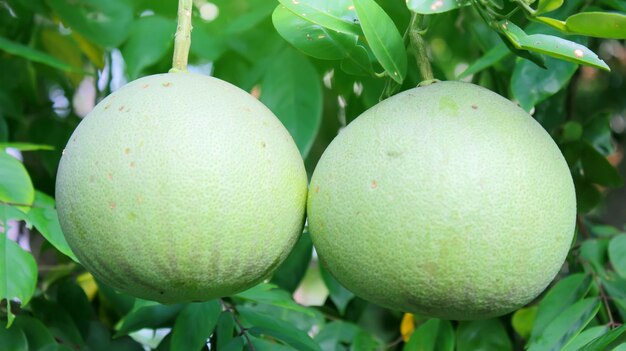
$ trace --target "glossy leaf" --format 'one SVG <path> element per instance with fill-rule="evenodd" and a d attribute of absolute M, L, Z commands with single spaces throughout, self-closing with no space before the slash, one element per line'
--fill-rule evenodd
<path fill-rule="evenodd" d="M 570 306 L 585 296 L 591 287 L 592 280 L 591 275 L 580 274 L 573 274 L 557 282 L 546 294 L 541 300 L 538 307 L 537 314 L 534 320 L 531 335 L 530 342 L 537 340 L 546 328 L 556 317 L 560 315 Z"/>
<path fill-rule="evenodd" d="M 626 14 L 605 12 L 582 12 L 568 17 L 566 21 L 566 26 L 568 30 L 575 33 L 593 37 L 617 39 L 626 39 Z"/>
<path fill-rule="evenodd" d="M 128 40 L 124 45 L 122 49 L 128 75 L 131 80 L 138 78 L 143 69 L 159 61 L 168 51 L 172 47 L 173 41 L 173 36 L 176 29 L 176 24 L 174 20 L 165 18 L 157 15 L 141 17 L 133 23 Z"/>
<path fill-rule="evenodd" d="M 261 95 L 260 100 L 275 113 L 293 137 L 302 155 L 306 157 L 317 134 L 321 122 L 322 106 L 322 93 L 321 80 L 311 62 L 297 52 L 291 49 L 284 49 L 267 70 L 261 84 Z"/>
<path fill-rule="evenodd" d="M 540 332 L 538 337 L 529 345 L 528 351 L 559 351 L 564 347 L 575 337 L 580 333 L 595 316 L 599 310 L 601 305 L 599 299 L 594 297 L 581 300 L 572 305 L 565 310 L 557 317 L 548 324 L 545 329 Z"/>
<path fill-rule="evenodd" d="M 75 67 L 52 56 L 46 53 L 7 39 L 0 36 L 0 50 L 10 54 L 22 57 L 30 61 L 44 64 L 56 69 L 69 72 L 84 72 L 81 68 Z"/>
<path fill-rule="evenodd" d="M 604 61 L 599 58 L 596 54 L 584 46 L 579 44 L 559 37 L 542 34 L 536 34 L 528 35 L 520 28 L 511 22 L 502 20 L 499 24 L 504 34 L 515 47 L 519 49 L 532 51 L 554 57 L 563 60 L 575 63 L 587 65 L 606 70 L 610 70 Z"/>
<path fill-rule="evenodd" d="M 35 198 L 34 188 L 29 175 L 22 163 L 13 157 L 0 150 L 0 204 L 3 202 L 15 204 L 19 208 L 26 212 L 31 208 L 28 205 L 31 205 Z M 20 205 L 25 205 L 27 206 L 18 206 Z"/>
<path fill-rule="evenodd" d="M 14 320 L 12 328 L 22 329 L 26 337 L 30 351 L 37 351 L 50 344 L 57 344 L 52 334 L 42 322 L 36 318 L 24 315 L 19 315 Z"/>
<path fill-rule="evenodd" d="M 579 351 L 597 351 L 614 350 L 618 346 L 626 343 L 626 326 L 621 326 L 614 329 L 594 340 L 581 349 Z"/>
<path fill-rule="evenodd" d="M 538 16 L 533 18 L 536 22 L 542 23 L 547 25 L 564 33 L 569 33 L 565 22 L 560 20 L 559 20 L 549 17 Z"/>
<path fill-rule="evenodd" d="M 243 336 L 238 336 L 230 341 L 227 345 L 222 348 L 218 349 L 220 351 L 239 351 L 243 350 L 244 345 L 245 345 Z"/>
<path fill-rule="evenodd" d="M 626 234 L 621 234 L 612 238 L 609 243 L 608 250 L 608 254 L 611 264 L 613 268 L 622 278 L 626 278 Z"/>
<path fill-rule="evenodd" d="M 465 69 L 458 77 L 458 79 L 462 79 L 479 72 L 499 62 L 510 54 L 510 52 L 504 44 L 500 44 L 493 47 L 480 58 Z"/>
<path fill-rule="evenodd" d="M 247 332 L 258 337 L 265 335 L 271 336 L 280 340 L 288 344 L 301 351 L 321 351 L 320 347 L 303 331 L 296 328 L 292 325 L 281 320 L 257 311 L 251 307 L 245 306 L 239 306 L 238 311 L 251 327 Z"/>
<path fill-rule="evenodd" d="M 327 269 L 320 264 L 319 267 L 322 278 L 329 291 L 329 296 L 337 308 L 340 314 L 344 314 L 348 305 L 352 299 L 356 296 L 350 291 L 341 285 L 330 273 Z"/>
<path fill-rule="evenodd" d="M 511 79 L 511 90 L 514 97 L 526 111 L 530 111 L 533 107 L 555 94 L 565 87 L 578 68 L 576 64 L 571 63 L 552 58 L 546 58 L 545 63 L 547 69 L 542 68 L 527 60 L 517 60 Z"/>
<path fill-rule="evenodd" d="M 235 295 L 235 297 L 262 304 L 267 304 L 286 309 L 306 314 L 312 317 L 316 316 L 311 310 L 304 306 L 298 305 L 287 291 L 279 289 L 273 284 L 261 283 L 245 291 Z"/>
<path fill-rule="evenodd" d="M 0 321 L 0 345 L 2 346 L 2 350 L 11 351 L 28 351 L 28 343 L 25 335 L 22 329 L 14 327 L 9 329 L 5 321 Z"/>
<path fill-rule="evenodd" d="M 363 32 L 373 53 L 383 68 L 392 79 L 400 84 L 403 82 L 407 69 L 407 55 L 402 37 L 398 31 L 393 21 L 377 3 L 373 0 L 354 0 L 354 5 L 356 9 Z"/>
<path fill-rule="evenodd" d="M 523 339 L 528 340 L 531 334 L 538 309 L 538 306 L 528 307 L 522 308 L 514 312 L 511 322 L 512 326 L 516 333 L 522 337 Z"/>
<path fill-rule="evenodd" d="M 602 195 L 597 188 L 597 187 L 587 180 L 583 179 L 579 177 L 574 177 L 574 182 L 576 190 L 577 206 L 577 213 L 586 213 L 590 211 L 599 204 L 602 199 Z"/>
<path fill-rule="evenodd" d="M 218 319 L 216 328 L 215 332 L 217 345 L 216 343 L 217 350 L 221 350 L 231 343 L 234 338 L 235 326 L 235 322 L 233 317 L 231 313 L 227 311 L 221 313 Z"/>
<path fill-rule="evenodd" d="M 156 302 L 149 301 L 145 300 L 137 299 L 133 308 L 129 313 L 120 320 L 116 326 L 116 330 L 115 337 L 122 336 L 134 331 L 145 328 L 156 328 L 169 321 L 173 320 L 184 306 L 183 304 L 166 305 L 162 305 Z"/>
<path fill-rule="evenodd" d="M 112 48 L 117 46 L 125 40 L 130 30 L 132 22 L 132 9 L 126 1 L 122 0 L 109 0 L 105 1 L 91 0 L 79 0 L 75 1 L 65 0 L 47 0 L 47 2 L 68 27 L 76 31 L 91 41 L 105 48 Z"/>
<path fill-rule="evenodd" d="M 411 351 L 415 350 L 426 351 L 454 351 L 455 341 L 455 333 L 449 320 L 429 319 L 418 327 L 411 335 L 408 342 L 403 346 L 403 351 Z"/>
<path fill-rule="evenodd" d="M 5 213 L 7 207 L 0 205 L 0 224 L 3 232 L 0 232 L 0 302 L 4 299 L 11 300 L 18 299 L 22 306 L 27 305 L 35 291 L 37 280 L 37 266 L 35 260 L 31 254 L 25 251 L 16 243 L 8 238 L 5 231 L 8 226 Z M 8 324 L 11 325 L 14 316 L 8 303 Z"/>
<path fill-rule="evenodd" d="M 536 15 L 553 11 L 559 8 L 563 5 L 563 0 L 539 0 L 536 12 Z"/>
<path fill-rule="evenodd" d="M 621 187 L 623 184 L 623 180 L 617 169 L 611 165 L 604 155 L 601 154 L 589 144 L 584 143 L 581 153 L 581 160 L 585 178 L 589 179 L 593 183 L 611 187 Z"/>
<path fill-rule="evenodd" d="M 333 321 L 322 328 L 319 333 L 315 336 L 315 342 L 319 344 L 320 348 L 325 351 L 345 350 L 346 349 L 344 345 L 351 345 L 351 350 L 362 350 L 366 351 L 371 350 L 379 350 L 381 345 L 378 340 L 358 326 L 349 322 L 341 321 Z"/>
<path fill-rule="evenodd" d="M 473 351 L 477 350 L 488 351 L 512 351 L 512 343 L 508 336 L 505 328 L 499 319 L 488 319 L 486 320 L 479 320 L 468 322 L 461 322 L 458 327 L 456 336 L 457 344 L 457 351 Z"/>
<path fill-rule="evenodd" d="M 607 261 L 607 253 L 608 245 L 609 241 L 605 239 L 588 239 L 583 242 L 580 247 L 580 257 L 586 262 L 590 263 L 595 273 L 605 276 L 605 265 Z"/>
<path fill-rule="evenodd" d="M 407 5 L 410 10 L 416 13 L 425 15 L 430 14 L 441 13 L 454 10 L 471 4 L 471 0 L 407 0 Z"/>
<path fill-rule="evenodd" d="M 172 332 L 171 347 L 174 350 L 178 350 L 199 351 L 206 345 L 207 341 L 212 334 L 221 312 L 221 306 L 218 300 L 211 300 L 211 301 L 200 303 L 190 303 L 184 307 L 176 319 Z"/>
<path fill-rule="evenodd" d="M 604 326 L 597 326 L 588 328 L 582 332 L 577 336 L 564 348 L 560 351 L 579 351 L 586 345 L 595 339 L 603 335 L 608 331 L 608 327 Z"/>
<path fill-rule="evenodd" d="M 335 1 L 315 0 L 279 0 L 280 4 L 288 9 L 295 14 L 311 22 L 332 30 L 343 33 L 350 33 L 356 35 L 363 34 L 358 24 L 358 19 L 351 0 L 339 0 Z"/>

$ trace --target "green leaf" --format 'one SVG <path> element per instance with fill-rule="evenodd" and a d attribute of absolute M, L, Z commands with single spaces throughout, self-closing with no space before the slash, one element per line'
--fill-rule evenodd
<path fill-rule="evenodd" d="M 539 16 L 537 17 L 533 17 L 532 19 L 537 22 L 542 23 L 560 31 L 564 33 L 568 33 L 569 35 L 569 32 L 566 26 L 566 23 L 563 21 L 548 17 Z"/>
<path fill-rule="evenodd" d="M 47 0 L 47 2 L 65 24 L 91 41 L 105 48 L 114 48 L 120 45 L 128 36 L 132 23 L 132 9 L 128 2 L 123 0 L 109 0 L 105 1 L 93 0 Z"/>
<path fill-rule="evenodd" d="M 235 295 L 235 297 L 262 304 L 267 304 L 302 313 L 307 314 L 311 317 L 315 317 L 315 313 L 310 309 L 304 306 L 299 305 L 292 299 L 291 294 L 284 290 L 279 289 L 273 284 L 262 283 L 257 285 L 250 289 Z"/>
<path fill-rule="evenodd" d="M 249 338 L 251 347 L 249 349 L 253 347 L 255 351 L 298 351 L 291 347 L 273 342 L 257 337 L 250 335 Z"/>
<path fill-rule="evenodd" d="M 334 1 L 318 0 L 278 0 L 281 4 L 295 14 L 311 22 L 332 30 L 343 33 L 349 33 L 359 36 L 362 32 L 358 23 L 358 19 L 351 0 L 338 0 Z"/>
<path fill-rule="evenodd" d="M 513 314 L 511 323 L 513 328 L 517 334 L 521 336 L 523 339 L 528 340 L 531 334 L 538 309 L 538 306 L 533 306 L 531 307 L 522 308 L 518 310 Z"/>
<path fill-rule="evenodd" d="M 623 186 L 623 180 L 617 169 L 611 165 L 604 155 L 600 153 L 588 143 L 584 143 L 580 155 L 585 178 L 594 183 L 615 188 Z"/>
<path fill-rule="evenodd" d="M 581 12 L 573 15 L 567 18 L 565 22 L 568 30 L 575 33 L 594 37 L 616 39 L 626 39 L 626 14 L 606 12 Z"/>
<path fill-rule="evenodd" d="M 259 337 L 263 335 L 271 336 L 288 344 L 300 351 L 305 351 L 309 350 L 316 351 L 321 351 L 320 347 L 307 335 L 307 333 L 296 328 L 291 324 L 263 313 L 260 313 L 252 307 L 246 306 L 238 306 L 237 310 L 247 323 L 252 326 L 248 331 L 252 335 Z"/>
<path fill-rule="evenodd" d="M 37 280 L 37 266 L 35 260 L 31 254 L 25 251 L 16 243 L 8 238 L 6 231 L 8 224 L 6 213 L 6 206 L 0 205 L 0 224 L 3 231 L 0 235 L 0 300 L 5 299 L 9 300 L 18 299 L 23 307 L 27 305 L 35 291 Z M 8 325 L 11 326 L 14 316 L 10 307 L 10 303 L 7 303 Z"/>
<path fill-rule="evenodd" d="M 81 287 L 77 285 L 74 281 L 68 279 L 61 282 L 57 286 L 57 302 L 70 316 L 81 333 L 82 337 L 86 339 L 89 334 L 89 321 L 96 318 L 93 308 L 84 291 Z"/>
<path fill-rule="evenodd" d="M 243 349 L 244 345 L 244 340 L 243 336 L 238 336 L 230 341 L 225 347 L 218 349 L 220 351 L 240 351 Z"/>
<path fill-rule="evenodd" d="M 471 4 L 471 0 L 407 0 L 407 7 L 413 12 L 420 14 L 430 14 L 441 13 L 454 10 Z"/>
<path fill-rule="evenodd" d="M 577 336 L 564 348 L 560 351 L 578 351 L 590 342 L 599 337 L 605 334 L 608 330 L 608 326 L 596 326 L 588 328 L 582 332 Z"/>
<path fill-rule="evenodd" d="M 573 274 L 559 281 L 548 291 L 539 304 L 536 316 L 533 323 L 531 335 L 529 343 L 533 342 L 539 338 L 541 334 L 552 321 L 570 306 L 585 296 L 591 287 L 592 277 L 589 275 L 580 273 Z"/>
<path fill-rule="evenodd" d="M 126 65 L 126 69 L 130 80 L 134 80 L 140 76 L 143 69 L 158 62 L 169 50 L 173 42 L 173 35 L 176 29 L 176 21 L 156 15 L 141 17 L 133 23 L 129 38 L 121 49 Z"/>
<path fill-rule="evenodd" d="M 299 285 L 307 270 L 310 264 L 313 248 L 311 238 L 307 230 L 300 237 L 300 238 L 285 261 L 277 268 L 272 277 L 271 282 L 277 285 L 281 288 L 293 293 Z"/>
<path fill-rule="evenodd" d="M 116 326 L 117 331 L 113 337 L 117 337 L 122 336 L 134 331 L 145 328 L 156 328 L 161 326 L 167 322 L 174 319 L 184 306 L 184 304 L 162 305 L 156 302 L 139 299 L 136 299 L 135 304 L 130 312 L 120 320 Z"/>
<path fill-rule="evenodd" d="M 27 205 L 25 206 L 15 206 L 25 212 L 29 210 L 28 206 L 33 203 L 35 195 L 34 188 L 29 175 L 22 163 L 13 157 L 0 150 L 0 206 L 2 206 L 1 202 L 5 202 L 20 205 Z"/>
<path fill-rule="evenodd" d="M 607 351 L 612 350 L 618 346 L 626 343 L 626 326 L 622 325 L 622 326 L 612 330 L 591 342 L 584 347 L 579 351 Z"/>
<path fill-rule="evenodd" d="M 11 351 L 28 351 L 28 345 L 26 337 L 22 329 L 14 327 L 9 329 L 9 324 L 5 324 L 5 321 L 0 321 L 0 345 L 2 346 L 2 350 Z"/>
<path fill-rule="evenodd" d="M 602 60 L 593 52 L 584 46 L 569 40 L 554 36 L 542 34 L 536 34 L 528 35 L 520 28 L 511 22 L 507 21 L 500 21 L 499 25 L 503 33 L 513 46 L 519 49 L 532 51 L 543 54 L 574 63 L 587 65 L 609 71 L 610 70 L 606 63 Z"/>
<path fill-rule="evenodd" d="M 519 103 L 524 110 L 529 111 L 535 106 L 558 92 L 565 87 L 578 68 L 576 64 L 566 62 L 552 58 L 546 58 L 545 63 L 547 69 L 542 68 L 527 60 L 517 60 L 511 79 L 511 90 L 514 97 Z"/>
<path fill-rule="evenodd" d="M 383 68 L 392 79 L 400 84 L 403 82 L 407 69 L 407 55 L 403 40 L 393 21 L 377 3 L 373 0 L 354 0 L 354 5 L 362 28 L 366 39 L 373 53 Z"/>
<path fill-rule="evenodd" d="M 592 239 L 590 240 L 585 240 L 582 244 L 580 248 L 580 257 L 586 261 L 590 263 L 594 271 L 602 276 L 606 275 L 604 267 L 607 261 L 607 252 L 609 241 L 605 239 Z"/>
<path fill-rule="evenodd" d="M 353 293 L 341 285 L 328 271 L 323 265 L 319 264 L 319 267 L 322 278 L 329 291 L 329 296 L 337 308 L 340 314 L 344 314 L 349 303 L 355 297 L 354 293 Z"/>
<path fill-rule="evenodd" d="M 479 72 L 487 68 L 492 66 L 508 56 L 510 52 L 504 44 L 500 44 L 493 47 L 487 52 L 483 56 L 473 63 L 458 76 L 458 79 L 462 79 L 469 76 Z"/>
<path fill-rule="evenodd" d="M 37 351 L 50 344 L 57 344 L 52 335 L 52 334 L 42 322 L 35 318 L 25 315 L 20 315 L 15 318 L 12 329 L 13 328 L 21 329 L 25 334 L 28 344 L 29 351 Z"/>
<path fill-rule="evenodd" d="M 561 7 L 563 3 L 563 0 L 539 0 L 537 8 L 535 15 L 537 15 L 553 11 Z"/>
<path fill-rule="evenodd" d="M 174 350 L 186 350 L 191 351 L 200 350 L 206 345 L 207 341 L 212 334 L 214 330 L 221 312 L 221 306 L 218 300 L 211 300 L 211 301 L 200 303 L 190 303 L 184 307 L 176 319 L 172 333 L 171 348 Z"/>
<path fill-rule="evenodd" d="M 356 325 L 345 321 L 339 320 L 326 324 L 314 338 L 315 342 L 318 343 L 322 350 L 327 351 L 335 351 L 346 350 L 345 345 L 353 344 L 351 350 L 369 350 L 372 343 L 376 345 L 377 341 L 369 334 Z M 356 345 L 358 339 L 368 339 L 367 345 L 363 345 L 367 342 L 359 341 L 358 342 L 365 347 L 357 348 L 361 346 Z"/>
<path fill-rule="evenodd" d="M 33 206 L 24 219 L 36 228 L 49 243 L 53 245 L 56 249 L 76 262 L 78 262 L 78 260 L 71 250 L 65 238 L 60 225 L 55 207 L 55 202 L 53 198 L 41 192 L 36 191 Z"/>
<path fill-rule="evenodd" d="M 112 340 L 110 332 L 105 326 L 100 323 L 95 321 L 92 321 L 85 324 L 89 329 L 89 335 L 86 341 L 90 351 L 143 351 L 144 349 L 141 345 L 129 337 L 126 336 Z"/>
<path fill-rule="evenodd" d="M 28 143 L 18 142 L 0 142 L 0 149 L 11 148 L 16 149 L 20 151 L 33 151 L 46 150 L 46 151 L 55 149 L 53 146 Z"/>
<path fill-rule="evenodd" d="M 586 213 L 590 211 L 598 205 L 602 199 L 602 195 L 595 185 L 592 184 L 587 180 L 580 177 L 574 177 L 574 183 L 576 191 L 577 205 L 577 213 Z"/>
<path fill-rule="evenodd" d="M 303 157 L 307 155 L 312 145 L 321 124 L 322 104 L 322 91 L 321 80 L 314 66 L 304 57 L 293 49 L 285 49 L 275 59 L 271 66 L 267 69 L 261 83 L 261 93 L 260 100 L 275 113 L 293 137 Z"/>
<path fill-rule="evenodd" d="M 217 350 L 221 350 L 227 346 L 234 338 L 235 322 L 231 313 L 227 312 L 222 312 L 219 316 L 215 332 L 217 341 Z"/>
<path fill-rule="evenodd" d="M 81 68 L 75 67 L 60 60 L 46 53 L 12 41 L 0 36 L 0 50 L 1 50 L 13 55 L 19 56 L 33 62 L 41 63 L 56 69 L 69 72 L 77 72 L 81 73 L 85 72 Z"/>
<path fill-rule="evenodd" d="M 549 324 L 529 346 L 528 351 L 559 351 L 564 347 L 585 328 L 590 321 L 594 318 L 601 306 L 599 299 L 594 297 L 581 300 L 569 307 Z"/>
<path fill-rule="evenodd" d="M 505 328 L 499 319 L 487 319 L 468 322 L 460 322 L 457 331 L 457 351 L 473 351 L 477 350 L 488 351 L 512 351 L 512 343 L 508 336 Z"/>
<path fill-rule="evenodd" d="M 73 319 L 63 307 L 52 301 L 41 298 L 35 298 L 31 303 L 31 307 L 34 315 L 47 326 L 54 336 L 55 339 L 61 343 L 78 349 L 86 344 L 80 332 Z"/>
<path fill-rule="evenodd" d="M 411 351 L 415 350 L 426 351 L 454 351 L 455 339 L 454 331 L 450 322 L 446 320 L 433 319 L 429 319 L 418 327 L 411 335 L 409 341 L 403 346 L 403 351 Z"/>
<path fill-rule="evenodd" d="M 626 278 L 626 234 L 621 234 L 612 238 L 609 243 L 608 250 L 608 256 L 613 268 L 622 278 Z"/>

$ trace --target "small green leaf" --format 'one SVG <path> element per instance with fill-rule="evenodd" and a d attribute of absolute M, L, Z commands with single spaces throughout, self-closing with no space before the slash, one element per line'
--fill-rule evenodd
<path fill-rule="evenodd" d="M 5 324 L 5 321 L 0 321 L 0 345 L 2 346 L 2 350 L 11 351 L 28 351 L 28 343 L 25 335 L 23 330 L 15 327 L 9 328 L 10 324 Z"/>
<path fill-rule="evenodd" d="M 130 312 L 120 320 L 116 326 L 117 331 L 113 337 L 118 337 L 129 334 L 131 332 L 145 328 L 155 328 L 159 327 L 164 323 L 174 320 L 174 319 L 184 306 L 184 304 L 162 305 L 156 302 L 139 299 L 136 299 L 135 304 Z"/>
<path fill-rule="evenodd" d="M 34 188 L 29 175 L 22 163 L 13 157 L 0 150 L 0 206 L 2 206 L 1 202 L 16 204 L 16 207 L 27 213 L 30 209 L 29 205 L 33 203 L 35 195 Z"/>
<path fill-rule="evenodd" d="M 454 331 L 450 322 L 446 320 L 433 319 L 429 319 L 418 327 L 411 335 L 409 341 L 403 346 L 403 351 L 411 351 L 415 350 L 426 351 L 454 351 L 455 339 Z"/>
<path fill-rule="evenodd" d="M 582 244 L 580 248 L 580 257 L 584 260 L 590 263 L 594 271 L 602 276 L 606 276 L 605 268 L 604 268 L 607 261 L 607 252 L 609 240 L 605 239 L 592 239 L 590 240 L 585 240 Z"/>
<path fill-rule="evenodd" d="M 0 224 L 3 232 L 0 232 L 0 302 L 4 299 L 11 300 L 18 299 L 23 307 L 27 305 L 35 291 L 37 280 L 37 266 L 35 260 L 31 254 L 25 251 L 16 243 L 8 238 L 5 232 L 8 227 L 8 223 L 6 215 L 6 206 L 0 205 Z M 8 325 L 10 326 L 14 318 L 10 308 L 10 303 L 7 303 Z"/>
<path fill-rule="evenodd" d="M 235 324 L 234 318 L 230 312 L 225 311 L 220 314 L 217 324 L 215 333 L 217 341 L 217 350 L 221 350 L 227 346 L 234 338 Z"/>
<path fill-rule="evenodd" d="M 583 126 L 579 122 L 573 121 L 568 121 L 563 127 L 561 138 L 561 143 L 574 142 L 580 140 L 583 135 Z"/>
<path fill-rule="evenodd" d="M 381 349 L 380 341 L 358 326 L 349 322 L 337 320 L 325 325 L 315 337 L 315 342 L 318 343 L 322 350 L 345 350 L 344 345 L 351 345 L 350 350 L 372 350 L 372 351 Z"/>
<path fill-rule="evenodd" d="M 61 306 L 55 302 L 37 297 L 31 303 L 31 307 L 34 315 L 47 326 L 59 343 L 72 346 L 73 348 L 78 349 L 86 344 L 85 343 L 84 339 L 74 321 L 67 311 Z"/>
<path fill-rule="evenodd" d="M 471 75 L 479 72 L 499 62 L 510 54 L 510 52 L 504 44 L 500 44 L 493 47 L 480 58 L 469 66 L 466 70 L 461 73 L 458 77 L 458 79 L 462 79 Z"/>
<path fill-rule="evenodd" d="M 559 37 L 542 34 L 536 34 L 528 35 L 520 28 L 507 20 L 498 23 L 503 33 L 515 47 L 519 49 L 532 51 L 575 63 L 587 65 L 609 71 L 610 70 L 606 63 L 602 60 L 593 52 L 584 46 L 579 44 Z"/>
<path fill-rule="evenodd" d="M 626 326 L 621 326 L 612 330 L 591 342 L 584 347 L 579 351 L 603 351 L 614 350 L 618 346 L 626 343 Z"/>
<path fill-rule="evenodd" d="M 528 340 L 531 334 L 538 309 L 538 306 L 531 306 L 533 307 L 522 308 L 518 310 L 513 314 L 511 323 L 513 328 L 523 339 Z"/>
<path fill-rule="evenodd" d="M 22 57 L 30 61 L 40 63 L 63 71 L 85 73 L 81 68 L 75 67 L 60 60 L 46 53 L 21 44 L 14 42 L 0 36 L 0 50 L 4 51 L 10 54 Z"/>
<path fill-rule="evenodd" d="M 535 14 L 537 15 L 553 11 L 561 7 L 563 3 L 563 0 L 539 0 L 536 12 Z"/>
<path fill-rule="evenodd" d="M 407 7 L 412 11 L 419 14 L 430 14 L 441 13 L 454 10 L 471 4 L 471 0 L 407 0 Z"/>
<path fill-rule="evenodd" d="M 126 64 L 126 68 L 129 78 L 133 80 L 139 77 L 143 69 L 159 61 L 168 51 L 172 45 L 173 41 L 173 36 L 176 29 L 176 24 L 174 20 L 155 15 L 141 17 L 135 21 L 132 28 L 128 39 L 121 50 Z"/>
<path fill-rule="evenodd" d="M 29 351 L 38 351 L 47 345 L 56 343 L 52 334 L 44 324 L 38 319 L 25 315 L 19 315 L 14 319 L 13 327 L 21 329 L 24 333 L 28 342 Z"/>
<path fill-rule="evenodd" d="M 507 334 L 505 327 L 499 319 L 488 319 L 486 320 L 479 320 L 468 322 L 461 322 L 458 327 L 456 336 L 457 344 L 457 351 L 473 351 L 477 350 L 488 351 L 512 351 L 512 344 Z"/>
<path fill-rule="evenodd" d="M 331 300 L 332 300 L 340 314 L 344 314 L 348 305 L 352 299 L 356 296 L 350 291 L 341 285 L 330 273 L 327 269 L 320 264 L 319 269 L 323 280 L 329 291 L 329 295 Z"/>
<path fill-rule="evenodd" d="M 218 300 L 211 300 L 211 301 L 200 303 L 190 303 L 184 307 L 176 319 L 172 332 L 171 347 L 174 350 L 178 350 L 199 351 L 206 345 L 207 341 L 212 334 L 214 330 L 221 312 L 221 306 Z"/>
<path fill-rule="evenodd" d="M 403 82 L 407 69 L 407 55 L 402 37 L 398 31 L 393 21 L 377 3 L 373 0 L 354 0 L 354 4 L 359 18 L 360 24 L 368 43 L 371 48 L 373 53 L 383 68 L 392 79 L 400 84 Z"/>
<path fill-rule="evenodd" d="M 241 351 L 245 345 L 243 336 L 238 336 L 230 341 L 227 345 L 222 348 L 218 349 L 220 351 Z"/>
<path fill-rule="evenodd" d="M 602 195 L 598 189 L 592 183 L 587 180 L 580 177 L 575 177 L 573 178 L 576 191 L 577 205 L 577 213 L 586 213 L 590 211 L 598 205 L 602 199 Z"/>
<path fill-rule="evenodd" d="M 545 24 L 560 31 L 564 33 L 569 33 L 569 32 L 564 21 L 558 20 L 553 18 L 539 16 L 531 18 L 537 22 Z"/>
<path fill-rule="evenodd" d="M 581 300 L 572 305 L 565 310 L 541 331 L 536 339 L 529 344 L 528 351 L 559 351 L 566 346 L 575 337 L 580 333 L 595 316 L 599 310 L 601 305 L 599 299 L 594 297 Z"/>
<path fill-rule="evenodd" d="M 358 24 L 358 19 L 351 0 L 338 0 L 334 1 L 318 0 L 279 0 L 280 3 L 295 14 L 311 22 L 332 30 L 343 33 L 348 33 L 356 35 L 363 34 Z"/>
<path fill-rule="evenodd" d="M 581 162 L 585 178 L 596 184 L 602 185 L 615 188 L 623 186 L 623 180 L 617 169 L 611 165 L 605 156 L 600 153 L 588 143 L 584 143 L 581 154 Z"/>
<path fill-rule="evenodd" d="M 121 0 L 109 0 L 105 1 L 93 0 L 78 0 L 74 1 L 66 0 L 47 0 L 47 2 L 65 24 L 85 37 L 89 40 L 105 48 L 113 48 L 119 46 L 126 38 L 130 31 L 133 15 L 131 6 L 127 1 Z"/>
<path fill-rule="evenodd" d="M 292 299 L 291 294 L 284 290 L 277 288 L 274 284 L 261 283 L 245 291 L 233 296 L 235 297 L 262 304 L 267 304 L 286 309 L 306 314 L 312 317 L 316 316 L 314 312 L 306 307 L 298 304 Z"/>
<path fill-rule="evenodd" d="M 260 100 L 275 113 L 293 137 L 303 157 L 307 155 L 317 134 L 321 122 L 322 108 L 322 92 L 321 79 L 311 62 L 293 49 L 286 48 L 275 59 L 271 66 L 267 69 L 261 83 L 261 93 Z"/>
<path fill-rule="evenodd" d="M 626 39 L 626 14 L 605 12 L 583 12 L 572 15 L 566 19 L 566 27 L 571 32 L 588 36 L 603 38 L 618 39 Z"/>
<path fill-rule="evenodd" d="M 588 328 L 582 332 L 577 336 L 564 348 L 560 351 L 580 351 L 580 349 L 595 339 L 605 334 L 608 330 L 608 326 L 596 326 Z"/>
<path fill-rule="evenodd" d="M 531 343 L 538 339 L 547 326 L 558 316 L 570 306 L 585 296 L 591 287 L 592 279 L 590 275 L 580 273 L 573 274 L 557 282 L 546 294 L 541 300 L 538 307 L 537 314 L 534 320 L 532 328 L 531 337 L 528 343 Z"/>
<path fill-rule="evenodd" d="M 608 255 L 614 270 L 623 278 L 626 278 L 626 234 L 621 234 L 612 238 L 609 244 L 608 251 Z"/>
<path fill-rule="evenodd" d="M 303 331 L 298 329 L 291 324 L 263 313 L 260 313 L 255 309 L 248 306 L 238 306 L 237 310 L 240 314 L 251 327 L 248 330 L 249 333 L 258 337 L 265 335 L 271 336 L 288 344 L 300 351 L 321 351 L 320 347 Z"/>
<path fill-rule="evenodd" d="M 43 150 L 47 151 L 56 149 L 53 146 L 28 143 L 18 142 L 8 142 L 6 143 L 0 142 L 0 149 L 10 148 L 19 150 L 20 151 L 36 151 Z"/>

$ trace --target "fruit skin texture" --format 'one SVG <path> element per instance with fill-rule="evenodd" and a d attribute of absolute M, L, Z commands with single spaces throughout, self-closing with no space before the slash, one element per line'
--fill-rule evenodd
<path fill-rule="evenodd" d="M 445 319 L 465 320 L 486 318 L 505 314 L 528 303 L 544 290 L 562 266 L 572 241 L 576 211 L 574 186 L 567 164 L 552 139 L 532 117 L 505 98 L 478 86 L 457 82 L 442 82 L 401 93 L 382 102 L 365 112 L 340 133 L 324 153 L 316 168 L 311 181 L 308 204 L 309 228 L 318 254 L 328 269 L 346 288 L 371 301 L 389 308 Z"/>
<path fill-rule="evenodd" d="M 302 159 L 292 138 L 278 119 L 260 102 L 239 88 L 218 79 L 189 73 L 171 73 L 149 76 L 133 81 L 104 99 L 78 126 L 64 151 L 57 175 L 56 194 L 59 217 L 66 239 L 81 263 L 99 279 L 117 289 L 138 297 L 168 303 L 209 299 L 237 293 L 262 281 L 285 259 L 299 236 L 303 225 L 307 188 L 307 178 Z"/>

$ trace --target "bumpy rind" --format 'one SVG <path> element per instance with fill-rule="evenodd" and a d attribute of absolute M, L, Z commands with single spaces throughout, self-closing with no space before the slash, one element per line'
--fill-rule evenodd
<path fill-rule="evenodd" d="M 318 254 L 331 273 L 350 290 L 371 301 L 387 307 L 437 318 L 463 320 L 485 318 L 501 315 L 525 305 L 543 291 L 560 269 L 568 252 L 574 231 L 576 208 L 574 187 L 567 164 L 553 140 L 533 118 L 508 100 L 481 87 L 461 82 L 443 82 L 406 91 L 386 100 L 367 111 L 341 132 L 324 153 L 312 177 L 308 203 L 309 229 Z"/>
<path fill-rule="evenodd" d="M 165 303 L 205 300 L 237 293 L 263 280 L 285 259 L 299 236 L 303 225 L 307 188 L 307 178 L 302 159 L 292 138 L 277 118 L 260 102 L 235 86 L 214 78 L 188 73 L 151 75 L 132 82 L 104 99 L 78 126 L 65 149 L 58 171 L 56 194 L 59 217 L 67 241 L 83 265 L 99 279 L 115 288 L 135 296 Z"/>

